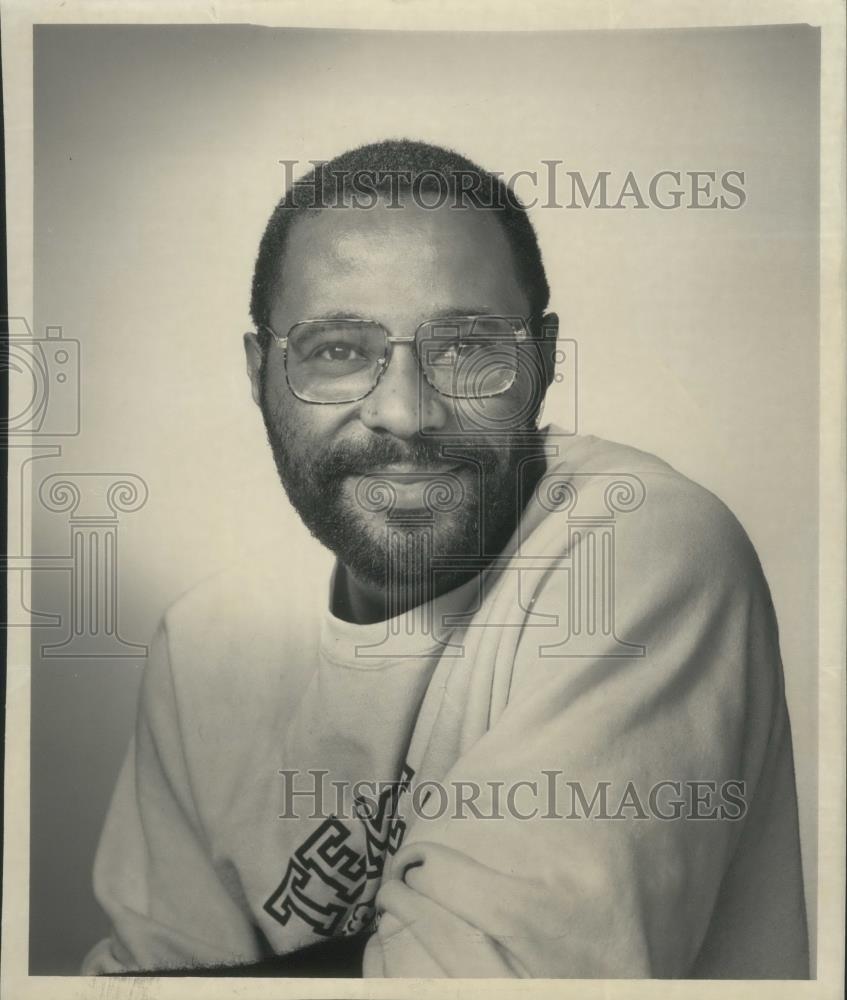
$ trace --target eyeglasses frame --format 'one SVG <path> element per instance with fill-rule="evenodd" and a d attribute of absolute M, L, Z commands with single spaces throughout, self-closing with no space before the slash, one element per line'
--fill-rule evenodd
<path fill-rule="evenodd" d="M 421 321 L 411 336 L 392 336 L 383 324 L 373 319 L 332 317 L 349 323 L 375 325 L 383 329 L 388 350 L 383 358 L 378 361 L 378 370 L 372 386 L 367 392 L 353 399 L 340 401 L 320 401 L 303 399 L 291 386 L 288 370 L 288 341 L 295 329 L 307 325 L 330 322 L 327 318 L 319 318 L 300 320 L 291 326 L 287 335 L 282 337 L 268 324 L 261 325 L 258 329 L 265 331 L 284 352 L 284 369 L 288 388 L 298 400 L 313 405 L 344 405 L 364 400 L 376 389 L 391 360 L 391 345 L 407 343 L 417 344 L 417 335 L 424 326 L 440 323 L 447 325 L 451 320 L 503 319 L 510 323 L 518 344 L 525 343 L 533 339 L 529 329 L 536 317 L 532 315 L 525 317 L 500 316 L 496 314 L 469 314 Z M 471 397 L 455 395 L 444 392 L 432 383 L 416 349 L 414 354 L 420 370 L 433 390 L 446 398 L 455 399 L 485 399 L 503 395 L 513 387 L 517 374 L 516 370 L 509 385 L 501 390 Z"/>

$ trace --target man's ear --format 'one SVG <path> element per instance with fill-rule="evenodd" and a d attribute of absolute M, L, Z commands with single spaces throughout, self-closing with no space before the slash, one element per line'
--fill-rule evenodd
<path fill-rule="evenodd" d="M 557 340 L 559 329 L 559 318 L 556 312 L 548 312 L 541 318 L 540 329 L 539 350 L 543 366 L 545 378 L 545 393 L 553 382 L 556 362 L 555 357 Z"/>
<path fill-rule="evenodd" d="M 257 335 L 253 332 L 246 332 L 243 338 L 245 350 L 248 376 L 250 380 L 253 400 L 257 405 L 261 405 L 261 389 L 260 374 L 263 361 L 263 351 Z"/>

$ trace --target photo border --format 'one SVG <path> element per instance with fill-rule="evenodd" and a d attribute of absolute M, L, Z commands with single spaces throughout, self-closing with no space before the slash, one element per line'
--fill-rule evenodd
<path fill-rule="evenodd" d="M 7 629 L 7 678 L 2 979 L 0 993 L 11 1000 L 57 997 L 211 998 L 215 997 L 420 998 L 450 996 L 622 998 L 635 997 L 701 998 L 729 993 L 734 997 L 817 998 L 842 996 L 844 966 L 845 802 L 845 375 L 844 288 L 845 8 L 835 0 L 745 3 L 729 0 L 595 4 L 588 0 L 559 4 L 524 1 L 519 8 L 501 0 L 424 3 L 383 0 L 329 0 L 317 9 L 307 1 L 269 2 L 110 2 L 106 0 L 5 0 L 0 4 L 6 149 L 9 315 L 33 316 L 33 24 L 249 23 L 285 27 L 405 30 L 479 30 L 481 15 L 491 31 L 649 29 L 807 23 L 821 28 L 820 187 L 820 296 L 819 729 L 817 978 L 809 981 L 585 980 L 458 980 L 449 988 L 440 980 L 265 979 L 124 977 L 118 978 L 28 976 L 30 737 L 30 637 L 28 629 Z M 21 509 L 22 497 L 9 492 L 8 517 L 31 527 L 31 511 Z"/>

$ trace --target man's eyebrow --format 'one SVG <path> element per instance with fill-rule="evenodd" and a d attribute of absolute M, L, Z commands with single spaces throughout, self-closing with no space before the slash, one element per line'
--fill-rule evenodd
<path fill-rule="evenodd" d="M 428 318 L 431 319 L 441 319 L 462 316 L 491 315 L 498 315 L 497 311 L 493 312 L 489 307 L 478 305 L 470 305 L 461 307 L 450 307 L 433 312 Z"/>
<path fill-rule="evenodd" d="M 350 310 L 331 310 L 333 311 L 319 312 L 309 318 L 315 320 L 349 319 L 366 320 L 372 319 L 372 317 L 364 316 Z"/>

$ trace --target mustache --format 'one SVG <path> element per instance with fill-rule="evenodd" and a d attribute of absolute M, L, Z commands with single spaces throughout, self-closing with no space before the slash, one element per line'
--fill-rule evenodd
<path fill-rule="evenodd" d="M 418 436 L 402 441 L 391 436 L 375 437 L 363 442 L 340 442 L 319 457 L 320 478 L 333 479 L 351 475 L 365 475 L 376 472 L 387 465 L 403 463 L 424 468 L 442 464 L 446 461 L 460 462 L 464 459 L 475 461 L 486 467 L 496 461 L 495 449 L 462 442 L 459 446 L 453 445 L 448 450 L 442 441 Z"/>

